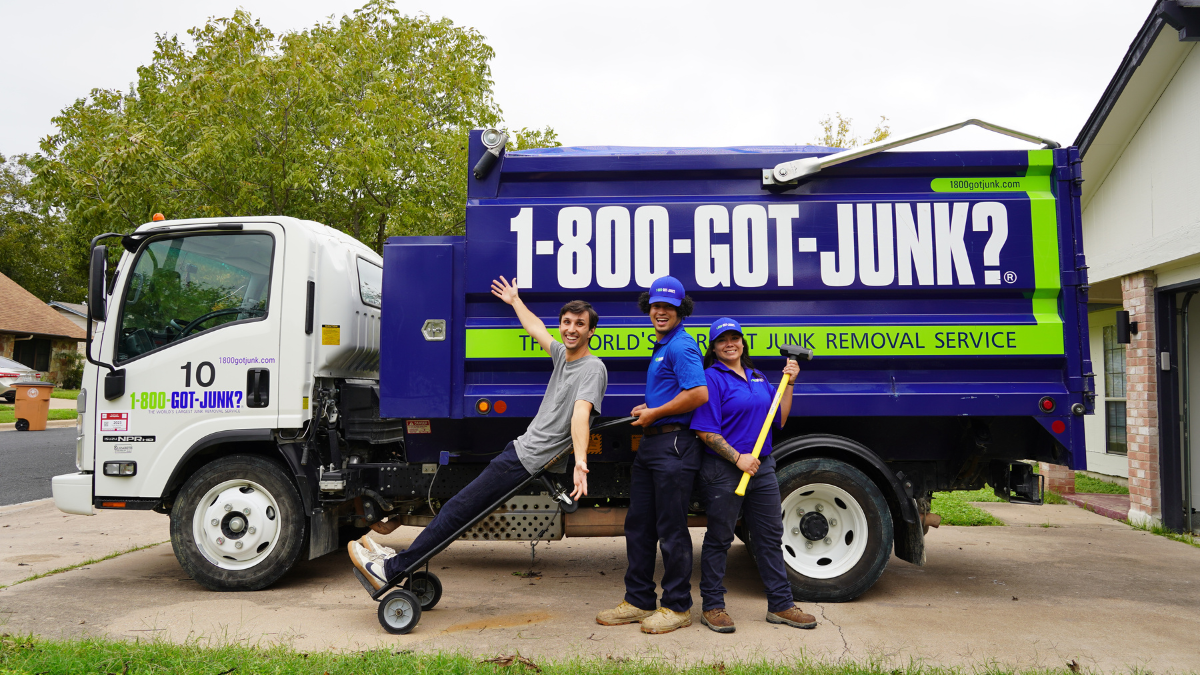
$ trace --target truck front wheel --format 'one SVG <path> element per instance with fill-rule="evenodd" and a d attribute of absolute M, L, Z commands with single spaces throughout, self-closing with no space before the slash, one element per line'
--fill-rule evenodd
<path fill-rule="evenodd" d="M 182 567 L 201 585 L 215 591 L 250 591 L 264 589 L 282 576 L 296 561 L 303 545 L 305 530 L 304 512 L 297 490 L 279 465 L 262 457 L 247 455 L 235 455 L 218 459 L 204 466 L 186 481 L 176 499 L 171 514 L 171 536 L 174 552 Z"/>
<path fill-rule="evenodd" d="M 891 514 L 882 492 L 865 474 L 850 464 L 835 459 L 816 458 L 799 460 L 778 470 L 782 502 L 783 536 L 783 556 L 793 594 L 797 600 L 813 602 L 842 602 L 854 599 L 871 587 L 881 575 L 890 557 L 894 536 Z"/>

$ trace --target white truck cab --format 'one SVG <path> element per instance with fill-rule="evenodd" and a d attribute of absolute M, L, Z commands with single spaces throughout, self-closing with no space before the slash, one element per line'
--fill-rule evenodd
<path fill-rule="evenodd" d="M 302 436 L 313 414 L 314 394 L 326 381 L 374 381 L 378 378 L 382 276 L 382 257 L 357 240 L 319 223 L 283 217 L 154 221 L 121 238 L 125 250 L 112 276 L 93 280 L 88 293 L 94 316 L 104 319 L 91 338 L 79 401 L 77 473 L 53 478 L 53 492 L 58 509 L 90 515 L 95 507 L 172 511 L 172 536 L 180 562 L 203 583 L 223 587 L 223 572 L 264 568 L 265 574 L 238 574 L 238 588 L 262 587 L 286 570 L 300 554 L 312 514 L 322 509 L 300 497 L 289 474 L 307 474 L 306 461 L 300 464 L 234 451 L 230 444 L 267 443 L 281 447 Z"/>

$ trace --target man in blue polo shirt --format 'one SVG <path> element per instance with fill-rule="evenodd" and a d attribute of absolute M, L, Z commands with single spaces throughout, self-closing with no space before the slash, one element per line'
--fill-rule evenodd
<path fill-rule="evenodd" d="M 625 523 L 628 563 L 625 600 L 616 608 L 598 613 L 597 622 L 605 626 L 639 622 L 644 633 L 665 633 L 691 625 L 690 579 L 693 561 L 691 537 L 687 525 L 687 513 L 702 451 L 698 440 L 689 427 L 694 410 L 709 400 L 701 353 L 694 338 L 683 330 L 682 322 L 695 308 L 679 280 L 669 276 L 654 280 L 650 291 L 639 297 L 639 308 L 650 317 L 656 333 L 646 384 L 646 401 L 631 410 L 644 434 L 631 471 L 630 505 Z M 657 609 L 654 575 L 656 548 L 661 548 L 664 567 L 661 606 Z"/>

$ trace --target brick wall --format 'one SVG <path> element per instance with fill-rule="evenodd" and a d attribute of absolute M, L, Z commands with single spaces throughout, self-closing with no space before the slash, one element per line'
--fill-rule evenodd
<path fill-rule="evenodd" d="M 1156 285 L 1156 274 L 1149 270 L 1122 277 L 1123 306 L 1130 314 L 1130 321 L 1137 321 L 1139 330 L 1126 348 L 1127 402 L 1127 442 L 1129 466 L 1130 520 L 1136 522 L 1161 521 L 1161 496 L 1159 478 L 1159 434 L 1157 412 L 1157 349 L 1155 331 L 1154 289 Z"/>
<path fill-rule="evenodd" d="M 1039 462 L 1039 473 L 1045 477 L 1045 486 L 1046 490 L 1060 494 L 1075 494 L 1075 478 L 1074 471 L 1063 465 L 1058 465 Z"/>

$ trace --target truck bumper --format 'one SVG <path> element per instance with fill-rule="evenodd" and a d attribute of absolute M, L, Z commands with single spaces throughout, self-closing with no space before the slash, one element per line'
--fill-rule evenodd
<path fill-rule="evenodd" d="M 93 477 L 91 473 L 85 473 L 81 472 L 56 476 L 52 478 L 52 492 L 55 504 L 58 509 L 66 513 L 85 515 L 94 515 L 93 504 Z"/>

